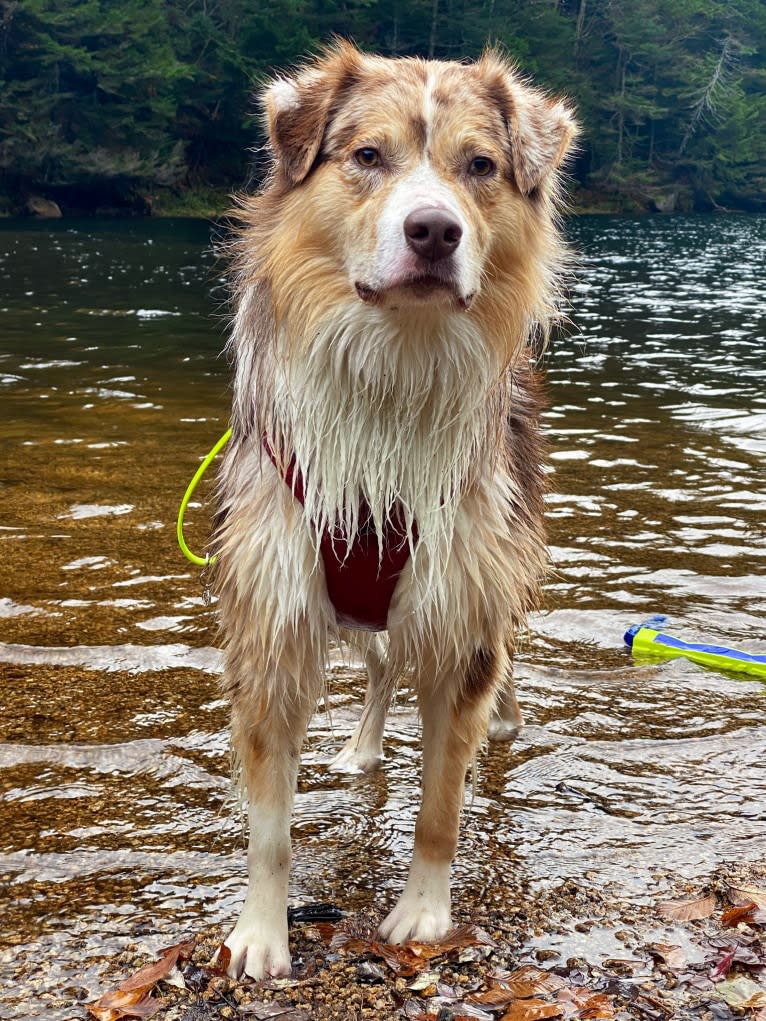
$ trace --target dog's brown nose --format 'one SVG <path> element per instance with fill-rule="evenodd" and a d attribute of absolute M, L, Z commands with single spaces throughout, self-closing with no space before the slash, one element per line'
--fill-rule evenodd
<path fill-rule="evenodd" d="M 445 259 L 457 249 L 462 236 L 462 229 L 453 216 L 441 208 L 428 206 L 413 211 L 404 220 L 404 232 L 407 244 L 415 253 L 431 262 L 435 262 Z"/>

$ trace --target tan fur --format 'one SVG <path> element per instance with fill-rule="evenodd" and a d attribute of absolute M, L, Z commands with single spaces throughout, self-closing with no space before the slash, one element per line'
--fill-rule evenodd
<path fill-rule="evenodd" d="M 541 396 L 529 358 L 557 315 L 563 251 L 557 228 L 558 169 L 576 130 L 568 107 L 529 87 L 502 57 L 490 52 L 474 65 L 379 58 L 340 43 L 295 75 L 277 80 L 265 91 L 264 106 L 274 160 L 272 175 L 260 194 L 242 199 L 235 262 L 237 303 L 229 348 L 234 361 L 233 436 L 221 471 L 216 539 L 218 586 L 226 652 L 225 690 L 232 702 L 234 745 L 250 803 L 249 897 L 231 938 L 232 973 L 281 974 L 290 968 L 284 917 L 289 863 L 289 817 L 301 743 L 322 681 L 329 634 L 338 631 L 325 583 L 318 538 L 328 526 L 355 535 L 364 500 L 379 536 L 394 507 L 401 508 L 411 553 L 389 608 L 387 661 L 367 642 L 371 686 L 364 718 L 373 733 L 358 731 L 344 752 L 343 763 L 373 764 L 379 759 L 384 709 L 399 675 L 408 674 L 418 693 L 423 723 L 423 804 L 417 822 L 413 863 L 403 896 L 380 929 L 385 939 L 437 938 L 449 924 L 449 864 L 455 851 L 466 770 L 484 734 L 500 688 L 512 733 L 520 718 L 510 680 L 514 637 L 537 602 L 545 567 L 542 452 L 538 424 Z M 411 209 L 438 207 L 461 228 L 455 254 L 427 265 L 404 238 L 402 224 Z M 282 470 L 293 456 L 305 482 L 305 508 L 297 502 L 263 448 L 265 436 Z M 378 162 L 369 168 L 359 162 L 360 150 L 372 150 Z"/>

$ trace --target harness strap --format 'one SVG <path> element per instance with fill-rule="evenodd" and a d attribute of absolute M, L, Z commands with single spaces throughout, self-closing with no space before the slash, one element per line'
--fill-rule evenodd
<path fill-rule="evenodd" d="M 324 529 L 320 538 L 320 551 L 323 559 L 328 596 L 335 610 L 338 625 L 355 630 L 378 631 L 386 629 L 389 609 L 398 580 L 410 557 L 410 547 L 401 509 L 398 505 L 393 508 L 383 527 L 382 552 L 370 509 L 363 499 L 360 503 L 360 524 L 356 534 L 351 539 L 339 529 Z M 265 435 L 262 441 L 266 452 L 299 502 L 305 505 L 305 492 L 303 478 L 293 455 L 286 467 L 280 464 Z M 417 526 L 413 527 L 413 540 L 417 542 Z"/>

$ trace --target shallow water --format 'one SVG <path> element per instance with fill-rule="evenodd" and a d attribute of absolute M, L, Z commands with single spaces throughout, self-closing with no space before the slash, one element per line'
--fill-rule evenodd
<path fill-rule="evenodd" d="M 228 374 L 221 356 L 223 283 L 203 223 L 151 222 L 0 225 L 0 384 L 3 436 L 0 617 L 2 834 L 0 838 L 0 972 L 12 987 L 21 960 L 45 960 L 48 988 L 96 990 L 101 962 L 131 941 L 168 943 L 209 921 L 231 923 L 245 892 L 241 827 L 230 802 L 226 707 L 219 698 L 214 610 L 203 607 L 198 576 L 175 547 L 174 522 L 178 501 L 200 457 L 227 427 Z M 766 735 L 763 684 L 704 671 L 689 664 L 635 665 L 621 642 L 624 629 L 656 612 L 667 613 L 678 636 L 766 652 L 766 356 L 766 218 L 582 219 L 568 226 L 583 259 L 571 315 L 580 333 L 556 341 L 547 358 L 551 408 L 546 417 L 554 471 L 549 521 L 554 573 L 516 666 L 526 729 L 513 747 L 494 746 L 481 758 L 454 872 L 459 910 L 493 884 L 518 902 L 572 878 L 639 903 L 653 900 L 680 878 L 703 881 L 726 862 L 761 861 L 766 843 Z M 419 734 L 413 705 L 403 696 L 389 719 L 386 767 L 371 778 L 338 777 L 325 769 L 356 717 L 361 681 L 359 668 L 339 661 L 331 674 L 328 702 L 315 716 L 299 782 L 291 895 L 294 902 L 335 901 L 344 907 L 389 906 L 403 882 L 417 804 Z M 198 503 L 190 511 L 186 533 L 193 548 L 202 548 L 209 522 Z M 1 1017 L 34 1016 L 10 994 Z"/>

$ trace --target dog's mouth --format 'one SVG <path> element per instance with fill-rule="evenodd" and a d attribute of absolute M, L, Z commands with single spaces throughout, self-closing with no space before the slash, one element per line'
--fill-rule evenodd
<path fill-rule="evenodd" d="M 459 293 L 454 283 L 434 275 L 426 274 L 404 280 L 384 289 L 375 288 L 358 280 L 355 284 L 357 294 L 364 303 L 372 305 L 381 305 L 389 297 L 401 296 L 406 301 L 426 302 L 443 297 L 451 298 L 453 303 L 463 311 L 468 311 L 474 298 L 473 294 L 463 295 Z"/>

